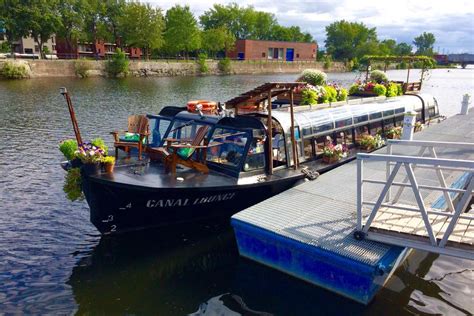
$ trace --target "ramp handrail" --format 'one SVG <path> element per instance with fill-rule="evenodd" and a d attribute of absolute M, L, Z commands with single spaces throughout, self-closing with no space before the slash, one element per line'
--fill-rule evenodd
<path fill-rule="evenodd" d="M 474 143 L 456 143 L 420 141 L 388 140 L 387 154 L 357 154 L 357 232 L 364 237 L 367 233 L 379 209 L 385 207 L 420 213 L 432 247 L 444 248 L 459 219 L 474 220 L 474 214 L 463 214 L 468 206 L 474 189 L 474 161 L 458 159 L 444 159 L 438 158 L 435 148 L 450 148 L 474 151 Z M 425 204 L 419 189 L 439 191 L 443 193 L 448 209 L 444 211 L 436 211 L 429 209 Z M 373 161 L 386 162 L 386 177 L 385 181 L 370 179 L 364 179 L 363 169 L 365 161 Z M 443 172 L 445 170 L 468 172 L 467 180 L 464 188 L 453 188 L 447 186 Z M 418 184 L 414 171 L 417 167 L 435 170 L 440 186 Z M 440 215 L 449 217 L 450 221 L 439 243 L 433 231 L 428 214 Z M 363 187 L 364 183 L 384 185 L 382 190 L 376 201 L 363 201 Z M 404 189 L 412 187 L 417 207 L 409 207 L 405 205 L 396 205 Z M 402 155 L 393 155 L 393 146 L 412 146 L 421 147 L 416 156 Z M 363 205 L 373 206 L 363 226 Z M 402 166 L 406 170 L 406 175 L 403 181 L 394 181 Z M 454 205 L 450 192 L 456 193 L 460 195 L 458 202 Z M 397 187 L 398 191 L 392 198 L 390 191 L 392 186 Z M 431 157 L 422 157 L 427 150 Z"/>

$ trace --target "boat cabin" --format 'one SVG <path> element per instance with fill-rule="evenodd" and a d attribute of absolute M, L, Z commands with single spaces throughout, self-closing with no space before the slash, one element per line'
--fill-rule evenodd
<path fill-rule="evenodd" d="M 209 169 L 235 177 L 242 177 L 261 174 L 271 174 L 279 168 L 297 168 L 299 164 L 320 159 L 323 148 L 328 139 L 334 143 L 342 143 L 355 152 L 358 146 L 357 141 L 364 134 L 374 135 L 396 126 L 401 126 L 405 111 L 417 111 L 417 121 L 427 122 L 439 116 L 437 102 L 432 96 L 424 94 L 411 95 L 389 98 L 382 97 L 357 99 L 314 107 L 274 104 L 277 94 L 257 88 L 245 94 L 226 103 L 231 108 L 219 114 L 189 112 L 186 107 L 166 107 L 157 115 L 149 115 L 151 131 L 150 147 L 163 147 L 166 139 L 191 140 L 202 126 L 209 126 L 205 139 L 207 147 L 199 159 L 205 161 Z M 292 91 L 299 83 L 291 83 L 278 91 Z M 267 84 L 264 88 L 275 91 L 281 84 Z M 248 109 L 239 108 L 239 104 L 244 104 Z M 249 109 L 249 103 L 254 105 Z"/>

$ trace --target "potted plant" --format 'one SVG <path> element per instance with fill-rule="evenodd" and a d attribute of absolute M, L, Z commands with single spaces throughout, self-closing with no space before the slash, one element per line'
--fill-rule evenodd
<path fill-rule="evenodd" d="M 63 153 L 64 157 L 68 160 L 70 165 L 72 168 L 76 168 L 81 166 L 81 160 L 76 157 L 76 153 L 78 149 L 78 145 L 76 140 L 71 139 L 67 139 L 67 140 L 62 141 L 59 146 L 59 150 Z"/>
<path fill-rule="evenodd" d="M 339 144 L 335 145 L 331 143 L 325 145 L 323 149 L 322 158 L 323 162 L 328 163 L 334 163 L 347 156 L 347 147 L 343 145 Z"/>
<path fill-rule="evenodd" d="M 85 143 L 79 146 L 77 153 L 76 151 L 76 156 L 80 159 L 83 164 L 82 169 L 87 174 L 97 174 L 100 170 L 100 164 L 106 152 L 100 147 L 95 146 L 90 143 Z"/>
<path fill-rule="evenodd" d="M 398 127 L 393 127 L 385 131 L 385 137 L 389 139 L 401 139 L 402 129 L 399 125 Z"/>
<path fill-rule="evenodd" d="M 414 128 L 414 132 L 418 132 L 423 130 L 424 128 L 424 124 L 422 124 L 422 123 L 418 121 L 419 122 L 415 122 Z"/>
<path fill-rule="evenodd" d="M 115 157 L 111 156 L 107 156 L 103 158 L 102 161 L 104 168 L 104 169 L 106 173 L 112 173 L 114 169 L 115 163 Z"/>
<path fill-rule="evenodd" d="M 370 135 L 367 134 L 362 136 L 359 142 L 360 147 L 365 150 L 368 151 L 372 151 L 370 150 L 376 149 L 384 145 L 384 141 L 380 135 L 378 134 L 374 136 Z"/>

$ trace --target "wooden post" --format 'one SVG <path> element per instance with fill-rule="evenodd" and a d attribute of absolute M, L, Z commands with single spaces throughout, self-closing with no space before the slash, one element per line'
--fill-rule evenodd
<path fill-rule="evenodd" d="M 291 134 L 290 132 L 291 138 L 292 147 L 293 159 L 294 169 L 296 170 L 298 166 L 297 155 L 297 151 L 295 135 L 294 130 L 294 108 L 293 110 L 294 104 L 294 98 L 293 89 L 291 89 L 290 92 L 290 108 L 291 128 Z"/>
<path fill-rule="evenodd" d="M 62 88 L 61 87 L 60 92 L 65 98 L 67 103 L 70 116 L 78 146 L 80 146 L 83 144 L 80 132 L 77 121 L 75 115 L 74 109 L 70 97 L 66 88 Z"/>
<path fill-rule="evenodd" d="M 273 157 L 272 130 L 272 106 L 271 101 L 272 97 L 271 88 L 268 93 L 268 97 L 267 114 L 268 112 L 267 119 L 267 125 L 268 143 L 269 149 L 268 160 L 268 173 L 269 175 L 273 174 Z"/>

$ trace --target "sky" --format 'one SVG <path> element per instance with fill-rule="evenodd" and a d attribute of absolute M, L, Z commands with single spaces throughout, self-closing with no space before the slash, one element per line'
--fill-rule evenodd
<path fill-rule="evenodd" d="M 325 27 L 331 23 L 343 19 L 353 22 L 362 22 L 369 27 L 376 27 L 379 40 L 391 38 L 399 42 L 405 42 L 412 44 L 413 38 L 424 32 L 430 32 L 435 35 L 436 41 L 434 48 L 441 53 L 474 53 L 474 0 L 435 0 L 431 1 L 427 0 L 331 0 L 252 0 L 214 1 L 192 0 L 177 1 L 171 0 L 145 0 L 151 4 L 166 10 L 176 4 L 189 5 L 196 17 L 200 15 L 215 3 L 224 4 L 235 2 L 242 6 L 252 5 L 256 10 L 274 13 L 280 25 L 289 26 L 294 25 L 299 26 L 303 31 L 311 33 L 322 49 L 324 45 L 325 35 Z"/>

